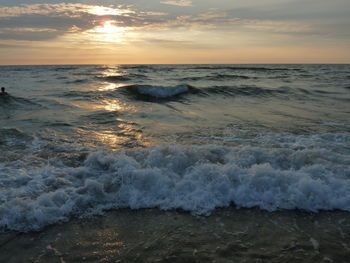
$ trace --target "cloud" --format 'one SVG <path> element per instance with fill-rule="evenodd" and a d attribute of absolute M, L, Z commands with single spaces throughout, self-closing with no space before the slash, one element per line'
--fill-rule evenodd
<path fill-rule="evenodd" d="M 235 17 L 232 13 L 224 12 L 217 10 L 211 10 L 197 14 L 174 16 L 162 12 L 142 11 L 138 10 L 134 7 L 125 5 L 112 5 L 106 6 L 68 3 L 61 3 L 59 4 L 37 4 L 6 7 L 0 7 L 0 39 L 29 40 L 42 40 L 53 39 L 61 36 L 83 32 L 87 33 L 92 32 L 94 28 L 99 27 L 106 21 L 112 21 L 113 25 L 134 30 L 171 30 L 175 28 L 180 28 L 184 29 L 193 28 L 201 30 L 216 28 L 233 32 L 236 30 L 262 31 L 276 33 L 311 33 L 313 28 L 300 22 L 277 21 L 273 21 L 258 19 L 243 19 Z M 164 1 L 163 3 L 170 4 L 189 5 L 192 1 Z"/>
<path fill-rule="evenodd" d="M 196 42 L 192 41 L 184 40 L 173 40 L 169 39 L 153 38 L 146 38 L 142 39 L 142 40 L 149 43 L 153 45 L 157 45 L 161 46 L 166 47 L 176 48 L 189 46 L 194 47 L 192 46 L 196 47 L 198 46 Z"/>
<path fill-rule="evenodd" d="M 111 7 L 93 5 L 66 3 L 61 3 L 59 4 L 38 4 L 14 6 L 6 7 L 0 7 L 0 17 L 10 17 L 33 14 L 42 15 L 59 16 L 76 17 L 82 14 L 103 15 L 126 15 L 135 13 L 128 6 L 124 6 L 120 5 Z"/>
<path fill-rule="evenodd" d="M 159 3 L 164 4 L 178 6 L 189 7 L 187 6 L 192 6 L 192 1 L 190 0 L 170 0 L 166 1 L 162 1 Z"/>
<path fill-rule="evenodd" d="M 29 31 L 24 32 L 14 31 L 16 32 L 11 31 L 13 32 L 0 32 L 0 39 L 22 40 L 37 41 L 42 41 L 51 39 L 58 35 L 53 32 L 40 32 L 36 31 L 28 32 Z"/>
<path fill-rule="evenodd" d="M 7 48 L 11 49 L 16 48 L 22 48 L 23 46 L 11 44 L 0 44 L 0 48 Z"/>
<path fill-rule="evenodd" d="M 315 33 L 315 29 L 310 25 L 300 22 L 279 21 L 263 20 L 256 20 L 252 19 L 250 20 L 246 19 L 242 21 L 244 28 L 260 31 L 278 33 Z"/>
<path fill-rule="evenodd" d="M 75 33 L 79 31 L 87 31 L 99 26 L 106 20 L 111 20 L 115 22 L 115 25 L 122 27 L 142 27 L 151 24 L 160 23 L 162 16 L 167 14 L 159 12 L 145 12 L 133 10 L 128 6 L 105 6 L 78 4 L 68 4 L 62 3 L 60 4 L 42 4 L 24 5 L 8 7 L 0 7 L 0 31 L 7 31 L 0 34 L 0 39 L 23 39 L 32 40 L 36 38 L 41 39 L 48 39 L 71 33 Z M 35 32 L 33 31 L 20 32 L 20 27 L 25 28 L 36 28 Z M 40 28 L 50 29 L 51 31 L 44 30 L 40 31 Z"/>
<path fill-rule="evenodd" d="M 212 27 L 225 26 L 229 26 L 241 20 L 238 18 L 229 16 L 227 13 L 223 12 L 219 12 L 209 11 L 210 12 L 201 13 L 197 15 L 187 16 L 179 16 L 173 21 L 172 21 L 176 26 L 176 24 L 186 26 L 201 26 Z"/>

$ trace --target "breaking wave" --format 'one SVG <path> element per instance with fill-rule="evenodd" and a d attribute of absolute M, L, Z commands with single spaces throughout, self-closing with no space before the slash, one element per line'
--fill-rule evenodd
<path fill-rule="evenodd" d="M 282 209 L 301 209 L 309 211 L 328 210 L 336 209 L 350 211 L 350 134 L 324 134 L 305 136 L 272 134 L 255 138 L 235 147 L 227 147 L 215 145 L 198 146 L 164 145 L 113 152 L 105 150 L 98 150 L 91 153 L 79 167 L 68 167 L 55 158 L 38 167 L 37 163 L 29 164 L 21 160 L 0 163 L 0 229 L 24 231 L 39 229 L 49 224 L 68 219 L 74 215 L 82 216 L 101 213 L 105 210 L 123 208 L 139 209 L 143 208 L 180 209 L 203 215 L 210 214 L 215 208 L 233 205 L 247 208 L 256 207 L 270 211 Z"/>

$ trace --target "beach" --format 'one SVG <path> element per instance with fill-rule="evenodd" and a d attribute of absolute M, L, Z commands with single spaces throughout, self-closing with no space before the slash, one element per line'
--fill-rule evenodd
<path fill-rule="evenodd" d="M 161 211 L 153 209 L 139 210 L 121 210 L 108 212 L 103 216 L 97 216 L 87 219 L 73 219 L 68 222 L 48 227 L 39 232 L 2 234 L 0 246 L 0 261 L 7 262 L 337 262 L 349 262 L 350 218 L 349 213 L 340 211 L 330 212 L 310 213 L 298 211 L 267 212 L 256 209 L 245 209 L 227 208 L 218 210 L 208 217 L 196 216 L 179 211 Z"/>
<path fill-rule="evenodd" d="M 224 65 L 63 65 L 41 66 L 1 66 L 0 78 L 9 95 L 0 99 L 0 262 L 278 262 L 348 262 L 350 258 L 350 179 L 349 65 L 304 65 L 290 64 Z"/>

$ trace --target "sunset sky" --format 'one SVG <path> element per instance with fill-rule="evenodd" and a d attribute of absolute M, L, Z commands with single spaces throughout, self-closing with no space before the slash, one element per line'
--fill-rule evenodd
<path fill-rule="evenodd" d="M 107 64 L 144 63 L 350 63 L 350 0 L 189 0 L 182 0 L 70 1 L 41 0 L 37 1 L 0 0 L 0 64 Z"/>

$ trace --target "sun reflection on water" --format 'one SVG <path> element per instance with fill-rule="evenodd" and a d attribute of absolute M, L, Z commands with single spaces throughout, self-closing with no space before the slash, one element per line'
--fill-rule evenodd
<path fill-rule="evenodd" d="M 149 145 L 146 138 L 143 136 L 142 131 L 133 125 L 128 123 L 124 123 L 119 125 L 114 129 L 95 132 L 94 134 L 96 142 L 99 145 L 108 146 L 109 149 L 118 149 L 116 150 L 122 149 L 126 147 L 134 147 L 145 146 Z"/>
<path fill-rule="evenodd" d="M 122 79 L 124 76 L 126 80 L 128 72 L 124 70 L 122 70 L 118 67 L 114 67 L 112 68 L 108 67 L 103 71 L 101 72 L 102 78 L 106 78 L 121 77 Z"/>
<path fill-rule="evenodd" d="M 125 111 L 125 105 L 124 105 L 118 100 L 102 100 L 101 103 L 105 105 L 103 106 L 102 107 L 107 111 Z"/>
<path fill-rule="evenodd" d="M 109 83 L 104 86 L 99 87 L 98 90 L 99 91 L 109 91 L 114 90 L 120 87 L 120 86 L 114 83 Z"/>

